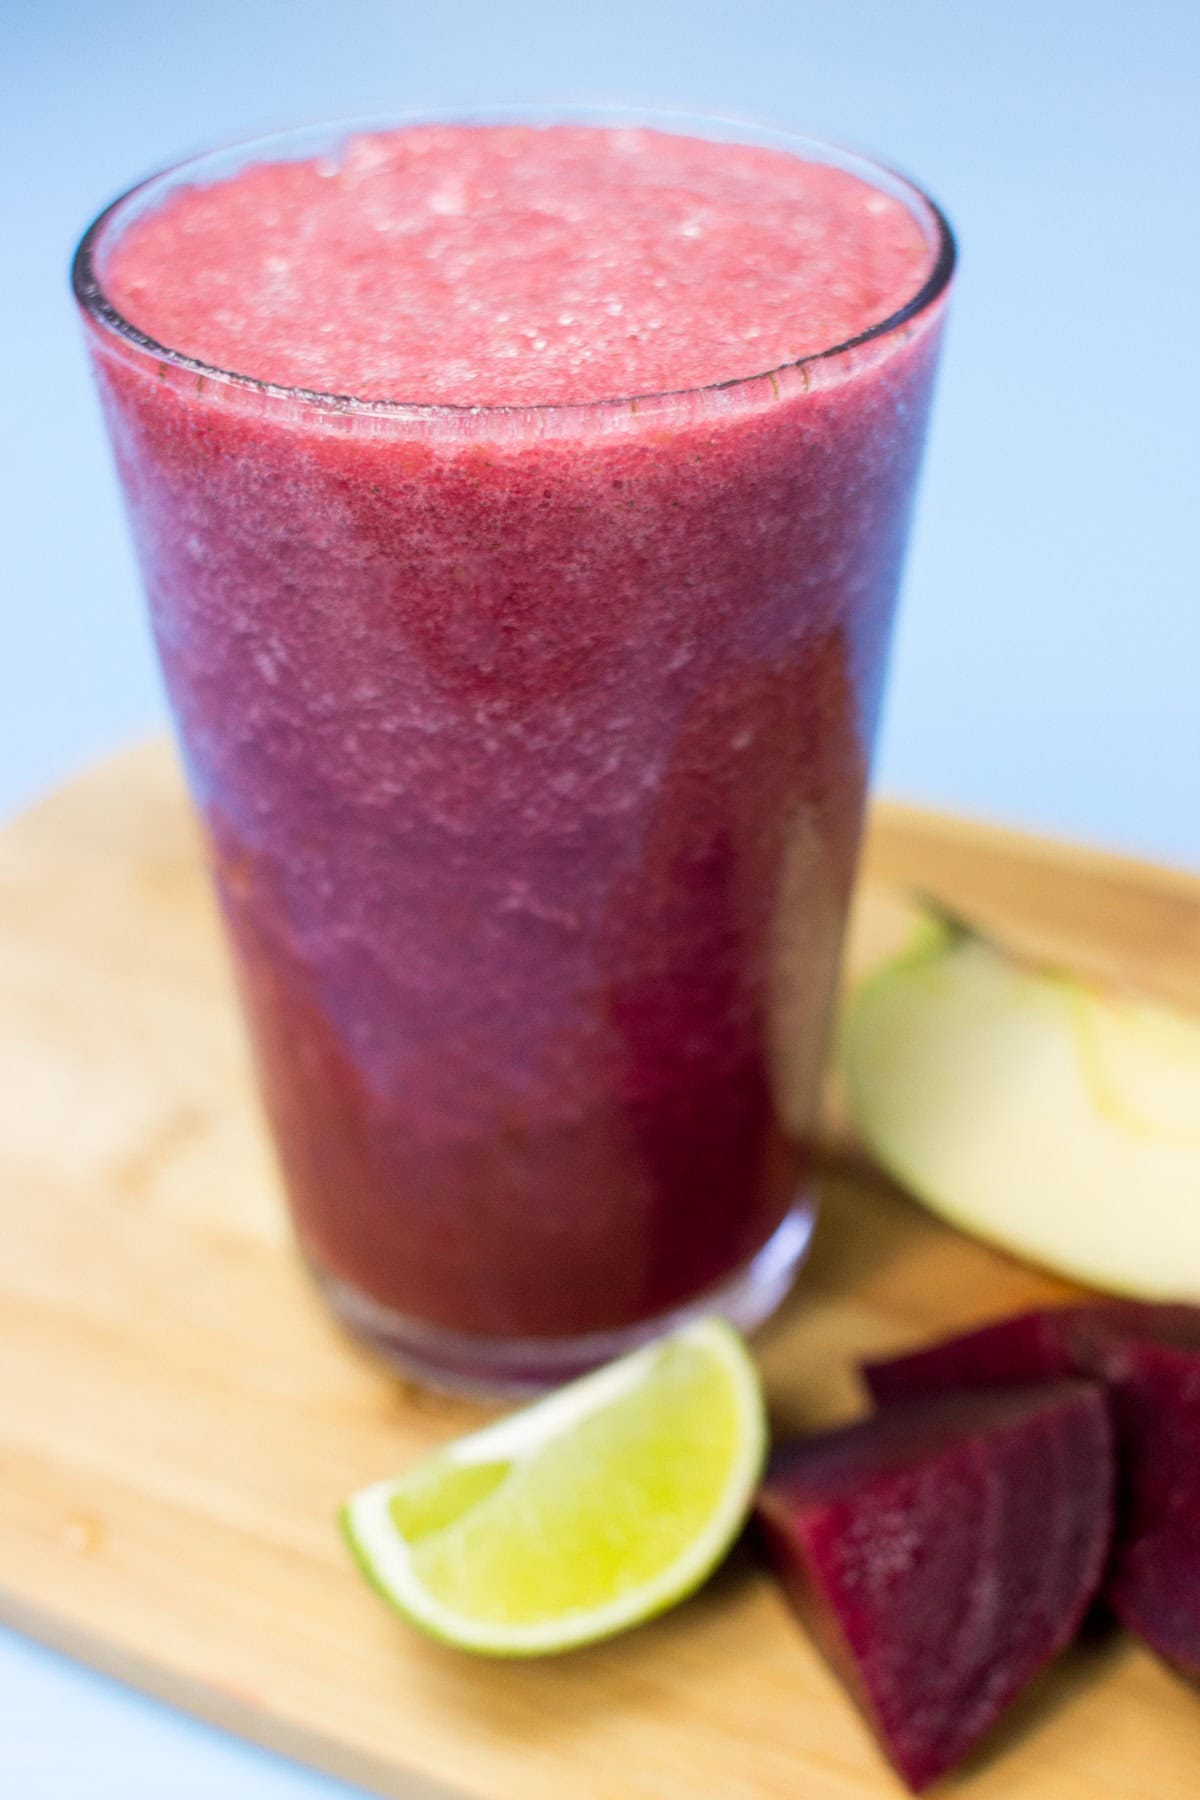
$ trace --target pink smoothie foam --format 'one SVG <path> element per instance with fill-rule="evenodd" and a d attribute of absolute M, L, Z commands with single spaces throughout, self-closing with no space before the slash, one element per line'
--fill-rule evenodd
<path fill-rule="evenodd" d="M 228 177 L 177 184 L 97 252 L 103 294 L 150 345 L 92 319 L 91 341 L 195 794 L 203 811 L 300 1238 L 317 1269 L 399 1319 L 467 1334 L 537 1338 L 615 1331 L 687 1302 L 748 1264 L 794 1205 L 804 1151 L 780 1126 L 811 1118 L 861 817 L 866 765 L 938 339 L 939 302 L 834 358 L 819 356 L 901 312 L 931 277 L 938 248 L 910 205 L 851 173 L 775 149 L 600 127 L 424 126 L 361 136 L 308 160 L 250 162 Z M 271 395 L 218 371 L 398 409 Z"/>
<path fill-rule="evenodd" d="M 655 131 L 432 127 L 358 137 L 324 159 L 252 165 L 231 182 L 183 190 L 132 230 L 114 255 L 104 285 L 118 309 L 158 341 L 215 366 L 274 383 L 369 399 L 468 405 L 569 404 L 732 381 L 831 348 L 900 310 L 930 271 L 931 250 L 907 206 L 843 170 L 752 145 L 712 144 Z"/>

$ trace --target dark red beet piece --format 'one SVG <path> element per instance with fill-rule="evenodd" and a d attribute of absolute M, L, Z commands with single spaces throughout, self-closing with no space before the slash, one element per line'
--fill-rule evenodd
<path fill-rule="evenodd" d="M 1145 1339 L 1200 1354 L 1200 1307 L 1108 1301 L 1022 1313 L 896 1358 L 863 1364 L 863 1376 L 874 1400 L 883 1405 L 899 1398 L 970 1388 L 1019 1385 L 1078 1376 L 1106 1379 L 1105 1359 L 1110 1357 L 1114 1341 Z"/>
<path fill-rule="evenodd" d="M 1092 1384 L 1067 1384 L 911 1401 L 838 1432 L 794 1441 L 774 1452 L 756 1509 L 762 1536 L 776 1571 L 829 1661 L 853 1694 L 895 1767 L 916 1792 L 962 1762 L 1037 1672 L 1072 1639 L 1101 1579 L 1110 1541 L 1113 1470 L 1110 1420 L 1100 1390 Z"/>
<path fill-rule="evenodd" d="M 1024 1314 L 893 1361 L 867 1365 L 863 1374 L 880 1404 L 919 1394 L 1012 1384 L 1073 1375 L 1102 1380 L 1107 1388 L 1116 1432 L 1118 1467 L 1117 1529 L 1104 1595 L 1126 1626 L 1156 1652 L 1195 1680 L 1200 1680 L 1200 1308 L 1115 1301 Z"/>

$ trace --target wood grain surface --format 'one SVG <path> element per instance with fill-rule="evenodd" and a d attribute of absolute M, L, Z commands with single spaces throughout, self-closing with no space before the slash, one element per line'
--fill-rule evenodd
<path fill-rule="evenodd" d="M 610 1644 L 540 1665 L 483 1664 L 418 1639 L 384 1610 L 350 1569 L 330 1521 L 339 1498 L 479 1422 L 483 1410 L 398 1383 L 337 1333 L 292 1255 L 191 824 L 171 754 L 156 744 L 82 775 L 0 835 L 0 1614 L 11 1623 L 235 1730 L 392 1796 L 528 1800 L 883 1800 L 900 1792 L 851 1707 L 754 1561 L 740 1550 L 701 1596 L 666 1618 Z M 859 960 L 886 935 L 895 908 L 880 883 L 912 883 L 1026 948 L 1200 1005 L 1200 882 L 901 808 L 877 810 L 852 954 Z M 774 1413 L 785 1426 L 817 1425 L 858 1409 L 854 1359 L 1070 1290 L 960 1238 L 925 1218 L 847 1151 L 830 1156 L 814 1253 L 789 1308 L 759 1343 Z M 1133 1644 L 1114 1635 L 1073 1652 L 1030 1693 L 981 1758 L 943 1791 L 975 1800 L 1193 1800 L 1200 1791 L 1200 1697 Z"/>

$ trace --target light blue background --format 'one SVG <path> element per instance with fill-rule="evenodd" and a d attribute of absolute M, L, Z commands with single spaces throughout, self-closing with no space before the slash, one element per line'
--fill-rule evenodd
<path fill-rule="evenodd" d="M 623 101 L 756 115 L 878 147 L 929 185 L 959 227 L 964 259 L 897 648 L 880 772 L 889 789 L 917 798 L 1200 866 L 1200 608 L 1194 547 L 1200 513 L 1200 229 L 1200 10 L 1189 0 L 688 0 L 208 0 L 177 6 L 158 0 L 9 0 L 0 29 L 3 244 L 18 255 L 5 283 L 0 490 L 5 502 L 0 683 L 0 812 L 15 807 L 86 758 L 159 724 L 164 715 L 118 503 L 65 289 L 67 254 L 93 212 L 134 177 L 206 141 L 332 113 L 497 99 Z M 212 1796 L 289 1800 L 346 1792 L 224 1738 L 0 1634 L 0 1788 L 21 1800 Z"/>

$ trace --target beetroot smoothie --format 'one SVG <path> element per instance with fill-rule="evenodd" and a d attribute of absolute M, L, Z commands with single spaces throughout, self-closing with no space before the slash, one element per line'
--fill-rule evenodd
<path fill-rule="evenodd" d="M 188 165 L 118 201 L 84 240 L 75 276 L 195 797 L 203 815 L 300 1243 L 343 1316 L 388 1349 L 445 1378 L 540 1380 L 617 1349 L 684 1307 L 718 1305 L 751 1323 L 777 1301 L 805 1239 L 803 1165 L 860 826 L 866 771 L 952 252 L 937 212 L 899 179 L 815 146 L 717 141 L 640 128 L 458 124 L 276 140 Z"/>

